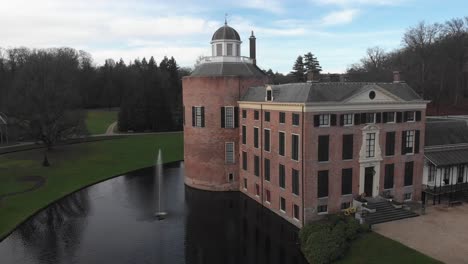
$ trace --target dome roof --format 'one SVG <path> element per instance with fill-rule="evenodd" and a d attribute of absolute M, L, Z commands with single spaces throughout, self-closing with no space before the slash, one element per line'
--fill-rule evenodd
<path fill-rule="evenodd" d="M 213 34 L 212 41 L 217 40 L 227 39 L 231 40 L 235 40 L 240 41 L 240 37 L 237 31 L 231 27 L 226 24 L 225 25 L 221 27 Z"/>

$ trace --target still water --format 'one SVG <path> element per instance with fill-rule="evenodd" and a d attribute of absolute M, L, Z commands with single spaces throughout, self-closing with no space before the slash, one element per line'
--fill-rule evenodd
<path fill-rule="evenodd" d="M 182 161 L 164 165 L 163 200 L 165 204 L 164 209 L 168 214 L 166 219 L 159 221 L 153 216 L 158 206 L 155 193 L 157 181 L 154 176 L 154 168 L 142 169 L 95 185 L 71 195 L 48 207 L 23 224 L 0 244 L 0 263 L 5 264 L 100 263 L 124 264 L 167 263 L 207 264 L 268 263 L 306 263 L 297 244 L 298 229 L 238 192 L 207 192 L 186 187 L 183 182 L 184 169 Z"/>

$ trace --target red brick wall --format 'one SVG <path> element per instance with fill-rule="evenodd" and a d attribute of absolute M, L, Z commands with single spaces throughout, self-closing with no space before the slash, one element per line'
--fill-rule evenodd
<path fill-rule="evenodd" d="M 184 131 L 184 155 L 186 171 L 186 176 L 185 181 L 187 185 L 200 189 L 221 191 L 232 190 L 238 190 L 238 178 L 239 156 L 236 152 L 236 165 L 225 165 L 225 142 L 235 142 L 235 149 L 238 149 L 239 132 L 238 128 L 233 129 L 221 128 L 221 106 L 237 106 L 237 102 L 249 87 L 265 84 L 267 80 L 260 78 L 246 78 L 230 76 L 224 77 L 185 77 L 183 80 L 183 99 L 185 120 Z M 192 127 L 192 106 L 205 106 L 205 127 L 201 128 L 197 127 Z M 234 173 L 234 181 L 229 183 L 228 179 L 228 173 Z"/>

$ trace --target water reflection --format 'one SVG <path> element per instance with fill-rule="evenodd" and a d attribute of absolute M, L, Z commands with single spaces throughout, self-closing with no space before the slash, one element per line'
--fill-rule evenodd
<path fill-rule="evenodd" d="M 12 235 L 0 243 L 0 263 L 42 263 L 46 264 L 57 263 L 184 263 L 192 264 L 235 263 L 305 263 L 297 244 L 297 229 L 293 226 L 238 192 L 218 193 L 196 190 L 183 185 L 183 163 L 175 163 L 164 166 L 164 199 L 167 205 L 168 218 L 158 222 L 154 217 L 155 199 L 155 181 L 153 175 L 154 168 L 144 169 L 101 183 L 72 195 L 49 207 L 18 228 Z"/>

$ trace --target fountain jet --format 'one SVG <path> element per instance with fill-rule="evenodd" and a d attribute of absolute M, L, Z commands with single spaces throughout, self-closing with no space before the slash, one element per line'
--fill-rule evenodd
<path fill-rule="evenodd" d="M 161 149 L 159 149 L 156 163 L 155 172 L 155 178 L 157 183 L 158 207 L 156 212 L 155 215 L 158 219 L 158 220 L 162 220 L 167 216 L 167 212 L 163 211 L 162 194 L 161 196 L 163 181 L 163 167 Z"/>

